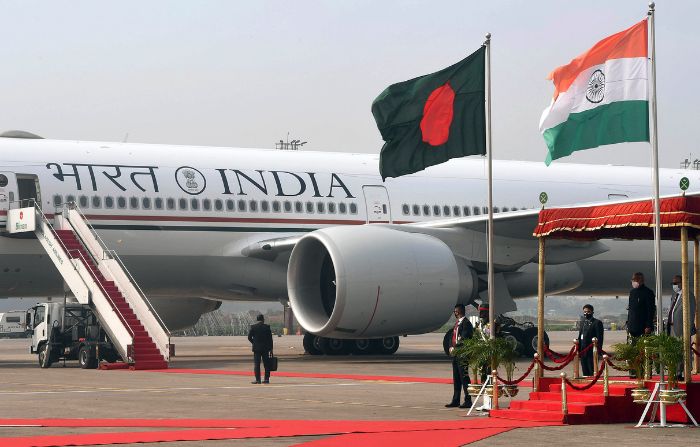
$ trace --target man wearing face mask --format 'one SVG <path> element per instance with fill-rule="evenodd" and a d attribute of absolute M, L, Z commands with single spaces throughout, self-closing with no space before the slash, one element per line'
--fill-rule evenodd
<path fill-rule="evenodd" d="M 593 317 L 594 309 L 592 305 L 587 304 L 583 307 L 584 319 L 581 323 L 579 331 L 580 349 L 584 351 L 592 342 L 592 338 L 597 338 L 597 343 L 598 349 L 602 349 L 603 343 L 604 329 L 601 321 Z M 583 376 L 594 376 L 598 371 L 594 371 L 593 360 L 593 347 L 580 356 Z"/>
<path fill-rule="evenodd" d="M 628 315 L 628 330 L 631 337 L 638 337 L 651 334 L 653 330 L 653 323 L 655 315 L 655 293 L 644 284 L 644 275 L 638 271 L 632 278 L 632 289 L 629 296 Z"/>
<path fill-rule="evenodd" d="M 672 287 L 674 292 L 672 296 L 665 328 L 667 334 L 676 337 L 683 338 L 683 301 L 682 280 L 681 276 L 677 275 L 673 279 Z M 694 325 L 694 318 L 696 306 L 694 296 L 690 292 L 691 335 L 695 334 L 696 329 Z M 678 379 L 682 379 L 684 374 L 684 362 L 680 362 Z"/>

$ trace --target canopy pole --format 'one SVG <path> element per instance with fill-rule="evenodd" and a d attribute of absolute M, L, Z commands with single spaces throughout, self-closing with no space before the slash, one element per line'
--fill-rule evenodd
<path fill-rule="evenodd" d="M 690 332 L 690 301 L 689 278 L 688 253 L 688 227 L 684 225 L 681 229 L 682 259 L 682 289 L 683 323 L 684 377 L 685 383 L 690 383 L 691 375 L 691 355 L 690 345 L 691 339 Z"/>
<path fill-rule="evenodd" d="M 537 352 L 541 357 L 543 354 L 544 328 L 545 324 L 544 319 L 544 307 L 545 285 L 545 237 L 539 237 L 539 260 L 538 283 L 538 331 Z M 543 377 L 543 369 L 538 369 L 539 377 Z"/>
<path fill-rule="evenodd" d="M 700 240 L 697 234 L 694 238 L 694 297 L 696 305 L 696 311 L 693 317 L 695 322 L 695 327 L 700 329 Z M 700 372 L 700 356 L 696 355 L 694 363 L 694 373 L 697 374 Z M 696 349 L 700 350 L 700 331 L 696 331 L 695 337 Z"/>
<path fill-rule="evenodd" d="M 486 108 L 486 147 L 487 153 L 488 175 L 487 201 L 488 203 L 488 289 L 490 338 L 495 339 L 494 290 L 494 260 L 493 249 L 494 245 L 493 240 L 493 209 L 492 186 L 492 153 L 491 130 L 491 78 L 490 61 L 491 51 L 490 47 L 491 39 L 491 33 L 486 34 L 485 48 L 486 92 L 485 104 Z"/>

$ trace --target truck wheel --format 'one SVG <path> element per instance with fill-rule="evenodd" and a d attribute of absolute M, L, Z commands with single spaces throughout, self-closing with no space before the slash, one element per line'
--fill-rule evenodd
<path fill-rule="evenodd" d="M 79 351 L 78 358 L 79 364 L 82 369 L 94 369 L 94 355 L 91 355 L 91 349 L 87 346 L 82 346 Z"/>
<path fill-rule="evenodd" d="M 39 347 L 39 352 L 38 356 L 39 362 L 41 368 L 50 368 L 52 361 L 48 346 L 48 344 L 45 344 Z"/>
<path fill-rule="evenodd" d="M 303 340 L 303 346 L 306 352 L 307 352 L 311 355 L 320 355 L 322 354 L 321 350 L 317 347 L 316 340 L 317 336 L 310 333 L 305 333 Z"/>
<path fill-rule="evenodd" d="M 454 327 L 446 332 L 444 337 L 443 340 L 443 348 L 445 352 L 446 355 L 450 356 L 450 349 L 453 336 L 454 332 Z"/>
<path fill-rule="evenodd" d="M 377 345 L 379 354 L 384 355 L 389 355 L 393 354 L 398 350 L 399 346 L 399 337 L 387 337 L 379 340 Z"/>

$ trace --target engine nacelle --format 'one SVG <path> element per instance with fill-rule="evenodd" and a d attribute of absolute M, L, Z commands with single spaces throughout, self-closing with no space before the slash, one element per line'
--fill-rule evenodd
<path fill-rule="evenodd" d="M 311 232 L 298 241 L 290 256 L 287 279 L 289 297 L 295 316 L 304 328 L 317 335 L 336 338 L 375 338 L 427 332 L 441 326 L 449 317 L 460 297 L 473 294 L 464 284 L 460 288 L 460 279 L 476 283 L 476 276 L 459 267 L 451 250 L 441 241 L 429 235 L 403 232 L 379 226 L 367 225 L 358 227 L 333 227 Z"/>

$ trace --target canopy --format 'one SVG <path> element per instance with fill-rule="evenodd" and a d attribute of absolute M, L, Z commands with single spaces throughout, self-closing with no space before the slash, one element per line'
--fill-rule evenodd
<path fill-rule="evenodd" d="M 645 201 L 596 206 L 542 210 L 539 214 L 539 222 L 533 235 L 550 239 L 563 239 L 589 241 L 607 238 L 634 239 L 653 239 L 654 221 L 653 201 Z M 688 235 L 691 240 L 700 234 L 700 196 L 680 196 L 660 200 L 661 238 L 665 240 L 681 240 L 680 229 L 684 226 L 689 227 Z"/>

